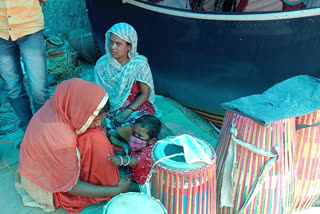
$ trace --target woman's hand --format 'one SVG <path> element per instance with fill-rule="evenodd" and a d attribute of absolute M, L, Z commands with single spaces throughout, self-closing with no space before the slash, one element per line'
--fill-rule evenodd
<path fill-rule="evenodd" d="M 120 193 L 124 193 L 129 191 L 130 189 L 131 184 L 131 180 L 127 177 L 123 178 L 121 178 L 117 185 L 119 188 Z"/>
<path fill-rule="evenodd" d="M 124 123 L 129 116 L 132 112 L 133 111 L 129 109 L 125 109 L 122 111 L 117 113 L 114 117 L 112 121 L 112 123 L 116 125 Z"/>

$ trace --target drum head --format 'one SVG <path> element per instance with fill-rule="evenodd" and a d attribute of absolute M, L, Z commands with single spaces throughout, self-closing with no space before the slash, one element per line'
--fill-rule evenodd
<path fill-rule="evenodd" d="M 138 214 L 167 214 L 167 213 L 164 207 L 160 202 L 160 201 L 151 196 L 145 195 L 146 194 L 136 193 L 131 192 L 129 193 L 121 194 L 111 199 L 108 203 L 104 208 L 104 214 Z"/>
<path fill-rule="evenodd" d="M 192 171 L 200 169 L 205 167 L 207 164 L 203 162 L 199 162 L 190 164 L 187 163 L 183 155 L 180 156 L 178 156 L 171 158 L 165 159 L 161 161 L 160 161 L 159 165 L 165 168 L 181 171 Z M 169 143 L 168 144 L 162 143 L 157 143 L 153 149 L 152 152 L 152 156 L 155 162 L 156 161 L 167 156 L 180 153 L 183 153 L 183 147 L 181 146 Z M 211 161 L 214 157 L 214 152 L 212 147 L 205 141 L 201 139 L 197 138 L 195 138 L 197 142 L 202 149 L 211 159 Z"/>

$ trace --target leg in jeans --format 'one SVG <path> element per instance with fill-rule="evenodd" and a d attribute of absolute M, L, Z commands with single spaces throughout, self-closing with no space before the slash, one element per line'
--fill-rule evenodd
<path fill-rule="evenodd" d="M 29 99 L 23 85 L 23 76 L 21 68 L 20 59 L 20 55 L 19 48 L 16 43 L 10 40 L 5 40 L 0 37 L 0 72 L 4 80 L 4 88 L 6 89 L 8 96 L 8 100 L 18 116 L 21 122 L 20 127 L 26 128 L 27 125 L 32 116 Z"/>
<path fill-rule="evenodd" d="M 43 35 L 43 30 L 42 30 L 32 34 L 24 37 L 17 40 L 17 43 L 20 49 L 20 52 L 24 63 L 24 67 L 26 72 L 28 76 L 30 92 L 31 97 L 33 102 L 34 110 L 37 111 L 45 102 L 49 97 L 46 78 L 47 72 L 46 56 L 46 52 L 45 41 Z"/>

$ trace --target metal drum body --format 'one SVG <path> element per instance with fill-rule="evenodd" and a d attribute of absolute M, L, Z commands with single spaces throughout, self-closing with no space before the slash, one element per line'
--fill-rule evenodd
<path fill-rule="evenodd" d="M 296 123 L 297 129 L 296 133 L 297 153 L 297 181 L 295 197 L 294 208 L 298 210 L 302 209 L 306 209 L 310 207 L 320 194 L 320 110 L 315 111 L 315 112 L 302 116 L 296 118 Z"/>
<path fill-rule="evenodd" d="M 151 196 L 145 194 L 130 192 L 128 193 L 120 194 L 117 196 L 111 199 L 104 207 L 104 209 L 103 214 L 128 214 L 126 213 L 135 214 L 167 214 L 166 210 L 162 204 L 161 205 L 160 201 Z"/>
<path fill-rule="evenodd" d="M 218 193 L 217 200 L 218 213 L 238 214 L 242 213 L 251 214 L 271 214 L 290 213 L 293 207 L 293 199 L 295 187 L 295 118 L 291 118 L 277 121 L 268 125 L 261 125 L 251 119 L 229 111 L 227 111 L 224 120 L 217 146 L 217 189 Z"/>
<path fill-rule="evenodd" d="M 156 171 L 152 177 L 151 184 L 151 194 L 156 198 L 158 198 L 167 209 L 168 213 L 173 214 L 216 214 L 216 159 L 214 149 L 206 142 L 197 138 L 197 141 L 204 150 L 211 158 L 212 162 L 211 164 L 199 163 L 187 164 L 184 158 L 172 158 L 161 161 L 156 167 Z M 175 153 L 173 148 L 169 148 L 171 145 L 162 143 L 157 145 L 153 148 L 152 155 L 155 162 L 164 157 Z"/>

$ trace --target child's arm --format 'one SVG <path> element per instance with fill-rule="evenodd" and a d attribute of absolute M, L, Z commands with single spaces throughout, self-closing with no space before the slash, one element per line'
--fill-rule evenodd
<path fill-rule="evenodd" d="M 135 156 L 125 156 L 124 159 L 124 165 L 133 166 L 138 166 L 138 158 Z"/>
<path fill-rule="evenodd" d="M 136 156 L 119 156 L 109 155 L 109 159 L 110 159 L 113 165 L 118 166 L 137 166 L 138 164 L 138 160 Z"/>
<path fill-rule="evenodd" d="M 118 137 L 108 133 L 107 136 L 112 144 L 119 147 L 124 149 L 128 149 L 130 148 L 129 144 L 122 139 L 121 141 Z"/>

